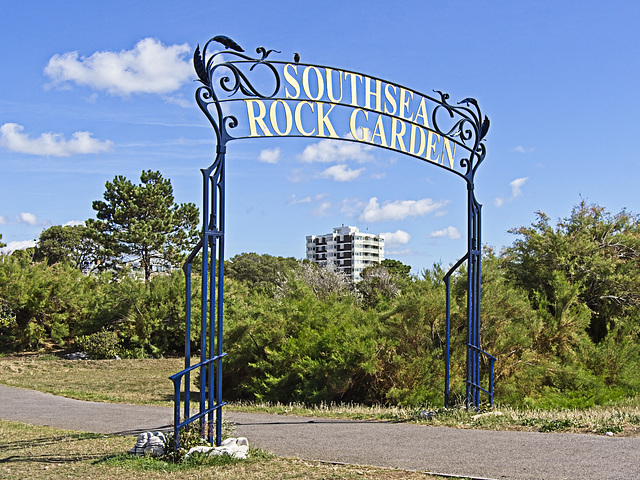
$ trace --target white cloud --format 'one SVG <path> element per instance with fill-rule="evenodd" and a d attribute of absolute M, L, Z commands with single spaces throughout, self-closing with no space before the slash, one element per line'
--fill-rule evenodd
<path fill-rule="evenodd" d="M 280 157 L 280 149 L 281 148 L 277 147 L 273 149 L 265 149 L 261 151 L 258 157 L 258 161 L 265 163 L 272 164 L 276 164 Z"/>
<path fill-rule="evenodd" d="M 194 77 L 193 68 L 189 60 L 190 48 L 188 44 L 166 46 L 155 38 L 146 38 L 139 41 L 133 49 L 116 52 L 107 51 L 97 52 L 88 57 L 79 57 L 78 51 L 53 55 L 45 68 L 45 74 L 51 79 L 54 86 L 65 86 L 72 83 L 106 91 L 111 94 L 125 96 L 135 93 L 167 94 L 175 91 Z"/>
<path fill-rule="evenodd" d="M 522 177 L 524 178 L 519 178 L 514 180 L 509 184 L 511 188 L 511 199 L 514 199 L 518 197 L 522 196 L 522 192 L 521 187 L 525 184 L 528 179 L 528 177 Z"/>
<path fill-rule="evenodd" d="M 338 164 L 340 165 L 335 165 L 324 170 L 320 175 L 321 177 L 326 178 L 330 178 L 335 181 L 342 182 L 351 181 L 357 178 L 364 170 L 364 168 L 356 169 L 350 169 L 347 165 L 343 164 Z"/>
<path fill-rule="evenodd" d="M 62 225 L 63 227 L 70 226 L 84 226 L 86 222 L 82 221 L 78 221 L 72 220 L 74 221 L 69 221 L 65 223 Z"/>
<path fill-rule="evenodd" d="M 348 142 L 336 140 L 321 140 L 320 142 L 306 146 L 302 153 L 298 157 L 301 162 L 306 163 L 315 163 L 344 162 L 351 160 L 359 162 L 371 161 L 372 157 L 368 152 L 372 147 L 353 142 Z"/>
<path fill-rule="evenodd" d="M 35 247 L 37 241 L 33 240 L 26 240 L 24 241 L 16 241 L 8 242 L 6 246 L 0 249 L 1 252 L 8 254 L 16 250 L 21 250 L 32 247 Z"/>
<path fill-rule="evenodd" d="M 449 226 L 444 229 L 432 232 L 429 236 L 431 238 L 442 238 L 457 239 L 461 238 L 461 234 L 458 229 L 452 226 Z"/>
<path fill-rule="evenodd" d="M 39 220 L 35 214 L 28 212 L 22 212 L 17 215 L 14 215 L 11 219 L 4 216 L 0 216 L 0 225 L 7 225 L 26 224 L 32 226 L 41 225 L 45 225 L 49 222 Z"/>
<path fill-rule="evenodd" d="M 509 183 L 511 190 L 511 196 L 507 199 L 502 198 L 498 197 L 494 199 L 494 206 L 498 207 L 498 208 L 503 206 L 506 201 L 510 202 L 521 196 L 522 196 L 522 187 L 528 179 L 528 177 L 521 177 L 523 178 L 518 178 Z"/>
<path fill-rule="evenodd" d="M 356 198 L 347 198 L 342 200 L 341 213 L 346 216 L 352 218 L 358 216 L 365 207 L 365 203 L 360 200 Z"/>
<path fill-rule="evenodd" d="M 294 194 L 291 195 L 287 201 L 287 204 L 292 205 L 303 205 L 309 204 L 309 208 L 313 208 L 310 213 L 311 216 L 316 217 L 323 217 L 329 215 L 329 209 L 332 207 L 332 203 L 327 200 L 323 200 L 329 195 L 326 193 L 320 193 L 313 196 L 307 196 L 299 198 Z"/>
<path fill-rule="evenodd" d="M 526 148 L 521 145 L 519 145 L 511 149 L 515 152 L 525 154 L 532 153 L 534 150 L 534 148 Z"/>
<path fill-rule="evenodd" d="M 411 235 L 407 232 L 400 230 L 395 231 L 397 232 L 386 232 L 381 234 L 385 240 L 385 247 L 388 246 L 393 247 L 406 244 L 410 241 Z"/>
<path fill-rule="evenodd" d="M 401 200 L 393 202 L 386 202 L 380 207 L 377 197 L 372 197 L 367 204 L 360 216 L 360 220 L 368 222 L 377 222 L 391 220 L 401 220 L 408 217 L 414 217 L 423 216 L 436 211 L 444 207 L 449 202 L 445 201 L 436 202 L 431 199 L 427 198 L 419 200 Z"/>
<path fill-rule="evenodd" d="M 173 104 L 183 108 L 192 108 L 195 104 L 191 101 L 186 99 L 182 96 L 163 96 L 162 98 L 169 104 Z"/>
<path fill-rule="evenodd" d="M 311 203 L 312 199 L 311 196 L 307 196 L 302 198 L 297 198 L 296 194 L 292 194 L 287 201 L 288 204 L 293 205 L 303 204 L 307 203 Z"/>
<path fill-rule="evenodd" d="M 5 123 L 0 128 L 0 145 L 6 149 L 13 152 L 45 156 L 55 156 L 59 157 L 68 156 L 75 154 L 87 154 L 98 153 L 111 150 L 113 146 L 112 142 L 108 140 L 103 142 L 93 138 L 91 132 L 76 132 L 72 134 L 71 139 L 65 140 L 61 134 L 47 133 L 43 133 L 37 138 L 32 138 L 27 134 L 23 133 L 24 127 L 18 124 L 12 123 Z"/>
<path fill-rule="evenodd" d="M 37 216 L 33 214 L 28 212 L 21 212 L 18 217 L 18 223 L 26 223 L 26 224 L 34 226 L 38 224 Z"/>
<path fill-rule="evenodd" d="M 313 197 L 307 196 L 300 198 L 297 197 L 296 194 L 292 194 L 287 201 L 288 204 L 292 205 L 305 204 L 310 203 L 313 201 L 319 201 L 328 196 L 326 193 L 320 193 Z"/>
<path fill-rule="evenodd" d="M 327 201 L 325 201 L 320 204 L 317 208 L 313 210 L 311 214 L 315 217 L 321 217 L 326 216 L 328 215 L 328 211 L 331 207 L 331 203 Z"/>

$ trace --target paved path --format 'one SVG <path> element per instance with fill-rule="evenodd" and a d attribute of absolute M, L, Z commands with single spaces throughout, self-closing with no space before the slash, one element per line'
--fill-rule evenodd
<path fill-rule="evenodd" d="M 550 434 L 455 429 L 383 422 L 359 422 L 270 415 L 226 412 L 226 417 L 236 423 L 237 435 L 249 437 L 250 444 L 283 456 L 294 456 L 311 460 L 380 466 L 486 479 L 532 479 L 539 480 L 572 479 L 600 480 L 607 479 L 640 480 L 640 439 L 554 433 Z M 0 386 L 0 419 L 109 434 L 133 434 L 152 429 L 169 428 L 172 420 L 172 410 L 168 408 L 85 402 L 28 390 Z"/>

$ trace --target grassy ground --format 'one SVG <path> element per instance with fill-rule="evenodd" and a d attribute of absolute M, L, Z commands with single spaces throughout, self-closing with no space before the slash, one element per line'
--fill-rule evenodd
<path fill-rule="evenodd" d="M 421 473 L 379 468 L 329 464 L 277 457 L 260 452 L 254 453 L 251 459 L 242 461 L 228 461 L 221 465 L 200 465 L 196 464 L 177 465 L 146 458 L 135 458 L 126 453 L 135 443 L 131 437 L 108 436 L 0 421 L 0 478 L 22 480 L 89 478 L 96 480 L 116 479 L 120 480 L 159 479 L 167 480 L 178 479 L 267 480 L 293 479 L 310 480 L 330 479 L 413 480 L 421 479 L 432 480 L 442 478 Z"/>
<path fill-rule="evenodd" d="M 618 436 L 640 436 L 640 398 L 624 400 L 613 405 L 582 410 L 520 410 L 501 405 L 479 416 L 465 410 L 456 408 L 447 410 L 431 407 L 412 408 L 379 406 L 339 405 L 320 405 L 311 407 L 299 404 L 273 405 L 249 403 L 228 405 L 230 410 L 335 418 L 368 419 L 421 423 L 459 428 L 479 428 L 509 430 L 524 430 L 546 432 L 558 431 L 604 435 L 608 433 Z M 173 386 L 167 377 L 183 368 L 183 359 L 72 361 L 58 359 L 52 356 L 27 355 L 27 356 L 0 358 L 0 383 L 11 386 L 27 388 L 78 399 L 110 402 L 169 406 L 173 404 Z"/>
<path fill-rule="evenodd" d="M 183 369 L 184 359 L 104 360 L 75 361 L 59 359 L 51 355 L 26 355 L 18 357 L 0 357 L 0 383 L 5 385 L 32 389 L 82 400 L 155 405 L 170 405 L 173 398 L 173 384 L 167 377 Z"/>
<path fill-rule="evenodd" d="M 132 437 L 108 436 L 0 421 L 0 479 L 48 479 L 79 478 L 131 480 L 160 478 L 165 479 L 239 479 L 247 480 L 296 479 L 307 480 L 334 479 L 408 480 L 421 479 L 433 480 L 444 478 L 423 473 L 362 466 L 336 465 L 278 457 L 262 452 L 252 452 L 249 461 L 236 461 L 222 465 L 176 465 L 149 459 L 131 457 L 127 452 L 136 443 Z M 61 360 L 49 355 L 26 355 L 17 357 L 0 357 L 0 383 L 85 400 L 170 406 L 173 401 L 173 388 L 168 376 L 182 369 L 183 359 L 76 361 Z M 264 405 L 255 410 L 264 410 Z"/>
<path fill-rule="evenodd" d="M 228 462 L 223 465 L 176 465 L 149 459 L 134 458 L 125 453 L 135 444 L 131 437 L 106 436 L 0 421 L 0 479 L 41 479 L 78 478 L 136 480 L 142 475 L 148 479 L 207 478 L 256 480 L 261 479 L 365 479 L 380 480 L 441 478 L 423 473 L 368 467 L 329 464 L 277 457 L 261 452 L 252 452 L 251 460 Z M 417 408 L 347 405 L 320 405 L 311 407 L 299 404 L 273 405 L 250 403 L 229 405 L 230 410 L 338 418 L 369 419 L 421 423 L 459 428 L 515 429 L 547 432 L 560 431 L 621 436 L 640 436 L 640 399 L 629 399 L 610 406 L 581 410 L 523 411 L 503 406 L 478 414 L 461 409 Z M 168 377 L 182 368 L 183 359 L 76 361 L 62 360 L 50 355 L 26 355 L 13 357 L 0 357 L 0 383 L 86 400 L 170 406 L 173 400 L 172 385 Z"/>

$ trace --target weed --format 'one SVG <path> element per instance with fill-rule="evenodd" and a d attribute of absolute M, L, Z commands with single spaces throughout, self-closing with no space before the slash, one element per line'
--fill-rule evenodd
<path fill-rule="evenodd" d="M 563 431 L 568 430 L 574 428 L 579 428 L 582 426 L 571 419 L 566 418 L 564 419 L 560 419 L 548 421 L 543 422 L 539 427 L 538 425 L 538 431 L 542 432 Z"/>
<path fill-rule="evenodd" d="M 605 425 L 597 427 L 593 430 L 593 434 L 594 433 L 602 435 L 609 433 L 616 434 L 614 433 L 619 433 L 623 431 L 623 427 L 619 425 Z"/>

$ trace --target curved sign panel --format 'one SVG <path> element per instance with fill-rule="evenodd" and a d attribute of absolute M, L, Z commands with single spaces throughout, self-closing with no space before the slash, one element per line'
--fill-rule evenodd
<path fill-rule="evenodd" d="M 388 149 L 420 159 L 451 171 L 470 180 L 486 153 L 482 142 L 489 128 L 489 118 L 483 116 L 475 99 L 467 98 L 456 104 L 450 104 L 448 94 L 437 91 L 431 96 L 382 79 L 344 69 L 300 63 L 298 57 L 292 62 L 269 60 L 275 51 L 258 48 L 256 58 L 247 55 L 238 47 L 207 55 L 209 41 L 201 51 L 197 48 L 194 55 L 194 64 L 200 80 L 204 85 L 198 93 L 198 102 L 216 130 L 219 145 L 240 138 L 310 137 L 352 141 Z M 225 37 L 214 37 L 220 41 L 230 40 Z"/>

